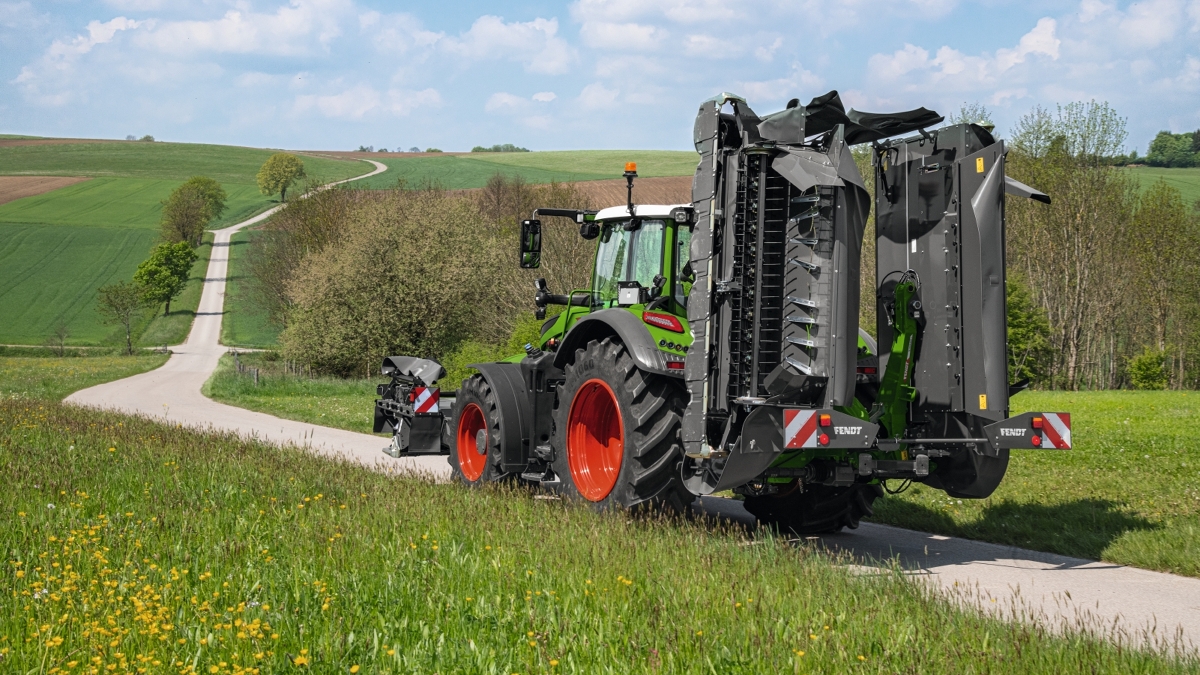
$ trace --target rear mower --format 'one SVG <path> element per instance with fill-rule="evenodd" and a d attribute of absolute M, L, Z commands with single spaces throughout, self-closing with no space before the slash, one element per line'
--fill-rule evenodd
<path fill-rule="evenodd" d="M 539 208 L 521 226 L 519 256 L 523 269 L 540 265 L 542 218 L 566 218 L 597 246 L 590 287 L 556 296 L 538 279 L 533 302 L 540 320 L 552 304 L 564 309 L 544 322 L 538 343 L 501 363 L 481 363 L 455 394 L 438 397 L 439 364 L 407 357 L 388 357 L 376 409 L 376 431 L 395 432 L 388 453 L 447 452 L 455 478 L 471 485 L 510 479 L 534 484 L 601 506 L 686 508 L 697 496 L 732 490 L 761 521 L 796 532 L 828 532 L 859 525 L 888 480 L 920 482 L 958 497 L 983 498 L 996 490 L 1014 448 L 1069 449 L 1071 420 L 1067 413 L 1031 413 L 1009 418 L 1009 397 L 1024 385 L 1008 383 L 1004 261 L 1006 193 L 1048 202 L 1050 197 L 1004 176 L 1005 147 L 983 125 L 961 124 L 935 128 L 944 118 L 924 108 L 893 114 L 846 112 L 834 91 L 803 106 L 794 99 L 784 111 L 758 117 L 741 98 L 725 93 L 701 104 L 693 134 L 699 158 L 690 205 L 633 205 L 636 164 L 627 165 L 628 203 L 599 211 Z M 875 176 L 877 321 L 881 349 L 858 325 L 861 245 L 871 201 L 849 147 L 870 142 Z"/>

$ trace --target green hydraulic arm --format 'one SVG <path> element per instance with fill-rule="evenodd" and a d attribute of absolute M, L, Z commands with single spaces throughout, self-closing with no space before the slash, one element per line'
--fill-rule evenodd
<path fill-rule="evenodd" d="M 871 423 L 881 423 L 889 438 L 898 439 L 902 437 L 906 429 L 908 419 L 908 404 L 915 399 L 916 389 L 911 386 L 914 366 L 913 359 L 921 307 L 920 301 L 915 299 L 916 285 L 907 273 L 895 287 L 892 298 L 885 301 L 885 310 L 892 327 L 893 338 L 888 362 L 881 383 L 879 395 L 872 408 L 870 419 Z"/>

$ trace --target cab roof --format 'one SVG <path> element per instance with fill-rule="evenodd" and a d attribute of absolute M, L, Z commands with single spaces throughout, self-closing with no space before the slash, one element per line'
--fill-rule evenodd
<path fill-rule="evenodd" d="M 672 211 L 678 208 L 692 208 L 691 202 L 671 205 L 635 205 L 635 214 L 640 217 L 651 218 L 670 218 Z M 595 220 L 627 219 L 629 214 L 627 205 L 604 208 L 595 215 Z"/>

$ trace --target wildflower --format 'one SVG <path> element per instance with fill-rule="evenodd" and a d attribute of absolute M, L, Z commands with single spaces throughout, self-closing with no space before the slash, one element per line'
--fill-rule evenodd
<path fill-rule="evenodd" d="M 111 447 L 107 450 L 111 453 L 113 453 L 117 450 L 116 449 L 115 447 Z"/>
<path fill-rule="evenodd" d="M 857 658 L 860 661 L 865 661 L 866 659 L 866 657 L 862 655 L 858 655 Z"/>
<path fill-rule="evenodd" d="M 809 636 L 811 640 L 813 640 L 817 639 L 817 636 L 815 634 L 811 634 L 811 632 Z"/>
<path fill-rule="evenodd" d="M 396 652 L 395 653 L 395 649 L 390 649 L 386 652 L 388 656 L 394 656 Z"/>
<path fill-rule="evenodd" d="M 56 508 L 54 503 L 48 503 L 46 508 L 52 510 Z"/>
<path fill-rule="evenodd" d="M 352 675 L 358 673 L 360 669 L 359 665 L 355 664 L 350 667 L 349 671 Z"/>
<path fill-rule="evenodd" d="M 696 636 L 701 636 L 703 635 L 703 631 L 701 630 L 697 630 L 696 632 Z"/>
<path fill-rule="evenodd" d="M 558 660 L 554 659 L 550 659 L 549 663 L 551 667 L 555 667 L 559 664 Z"/>
<path fill-rule="evenodd" d="M 797 656 L 802 657 L 804 656 L 806 652 L 802 650 L 794 650 L 794 652 Z"/>
<path fill-rule="evenodd" d="M 536 642 L 531 640 L 528 643 L 530 647 L 535 647 L 537 643 Z"/>
<path fill-rule="evenodd" d="M 26 517 L 26 513 L 22 511 L 20 511 L 19 513 L 18 511 L 18 516 L 22 518 Z"/>
<path fill-rule="evenodd" d="M 309 660 L 307 656 L 303 655 L 299 655 L 293 659 L 293 665 L 298 666 L 305 666 L 309 664 Z"/>

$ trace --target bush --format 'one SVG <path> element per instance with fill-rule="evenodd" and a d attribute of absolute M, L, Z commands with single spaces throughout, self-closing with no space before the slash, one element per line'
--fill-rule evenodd
<path fill-rule="evenodd" d="M 1133 387 L 1138 390 L 1161 390 L 1166 389 L 1168 381 L 1165 365 L 1166 357 L 1165 351 L 1148 348 L 1129 362 L 1129 375 Z"/>
<path fill-rule="evenodd" d="M 1007 280 L 1007 309 L 1008 363 L 1009 381 L 1015 383 L 1026 379 L 1035 384 L 1043 384 L 1051 354 L 1050 341 L 1050 326 L 1044 309 L 1035 303 L 1027 286 L 1013 277 Z"/>
<path fill-rule="evenodd" d="M 402 354 L 438 359 L 474 334 L 478 316 L 487 312 L 487 292 L 498 262 L 487 230 L 479 226 L 480 212 L 469 200 L 452 198 L 439 191 L 406 192 L 394 189 L 381 199 L 357 203 L 335 245 L 303 258 L 286 289 L 293 305 L 287 314 L 287 326 L 280 337 L 285 357 L 310 364 L 318 371 L 341 376 L 374 374 L 385 355 Z"/>

